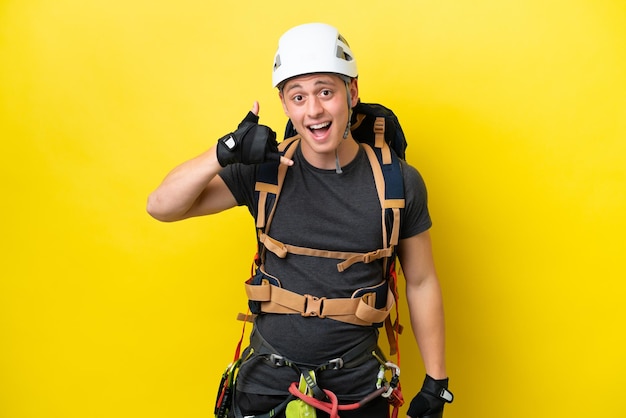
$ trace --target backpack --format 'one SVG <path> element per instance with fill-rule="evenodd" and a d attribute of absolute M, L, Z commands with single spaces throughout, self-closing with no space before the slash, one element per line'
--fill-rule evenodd
<path fill-rule="evenodd" d="M 399 239 L 401 216 L 404 206 L 404 188 L 400 159 L 404 159 L 407 142 L 396 115 L 389 109 L 381 105 L 359 102 L 353 109 L 351 130 L 354 139 L 363 144 L 372 168 L 382 210 L 381 217 L 384 248 L 368 253 L 343 253 L 292 246 L 279 242 L 268 236 L 275 208 L 288 167 L 273 161 L 258 165 L 255 189 L 257 242 L 258 246 L 255 258 L 256 272 L 246 283 L 250 311 L 255 315 L 263 312 L 286 313 L 299 313 L 305 316 L 322 316 L 319 311 L 323 308 L 323 316 L 342 321 L 360 325 L 386 326 L 391 354 L 397 353 L 398 334 L 403 330 L 398 322 L 396 259 L 396 249 Z M 340 272 L 357 262 L 369 262 L 383 258 L 385 275 L 381 286 L 357 290 L 351 299 L 320 299 L 306 295 L 299 295 L 282 288 L 278 280 L 264 273 L 263 266 L 266 251 L 270 251 L 281 257 L 286 257 L 288 253 L 340 259 L 337 267 Z M 289 120 L 285 129 L 285 138 L 279 145 L 279 151 L 290 159 L 300 138 Z M 396 310 L 396 321 L 392 324 L 389 313 L 395 304 Z M 304 306 L 305 313 L 297 307 Z"/>
<path fill-rule="evenodd" d="M 358 141 L 364 143 L 374 146 L 374 126 L 376 119 L 380 117 L 384 118 L 384 138 L 387 143 L 401 159 L 406 159 L 405 152 L 408 145 L 398 119 L 392 110 L 382 105 L 373 103 L 364 103 L 359 100 L 357 104 L 353 107 L 353 111 L 351 119 L 351 129 L 353 137 Z M 297 134 L 290 119 L 286 125 L 284 138 L 290 138 L 297 135 Z"/>

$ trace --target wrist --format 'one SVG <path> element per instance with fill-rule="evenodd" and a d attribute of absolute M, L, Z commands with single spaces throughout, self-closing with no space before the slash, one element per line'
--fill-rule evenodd
<path fill-rule="evenodd" d="M 448 389 L 449 378 L 435 380 L 427 374 L 425 377 L 422 387 L 422 391 L 426 392 L 444 402 L 451 403 L 454 397 L 452 393 Z"/>
<path fill-rule="evenodd" d="M 232 133 L 230 133 L 220 138 L 215 146 L 216 149 L 214 154 L 216 160 L 221 167 L 225 167 L 230 164 L 237 162 L 239 159 L 237 153 L 235 152 L 239 144 L 235 138 Z"/>
<path fill-rule="evenodd" d="M 447 378 L 448 376 L 446 368 L 444 365 L 434 364 L 436 365 L 427 366 L 426 369 L 426 374 L 432 378 L 436 380 L 439 380 Z"/>
<path fill-rule="evenodd" d="M 448 375 L 444 372 L 434 373 L 427 372 L 426 375 L 430 377 L 432 379 L 437 381 L 441 380 L 445 380 L 448 379 Z"/>

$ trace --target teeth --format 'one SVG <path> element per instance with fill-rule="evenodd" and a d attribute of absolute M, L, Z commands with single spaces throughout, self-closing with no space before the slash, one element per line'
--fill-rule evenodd
<path fill-rule="evenodd" d="M 327 122 L 318 124 L 314 125 L 312 125 L 311 124 L 310 129 L 321 129 L 326 127 L 330 125 L 330 122 Z"/>

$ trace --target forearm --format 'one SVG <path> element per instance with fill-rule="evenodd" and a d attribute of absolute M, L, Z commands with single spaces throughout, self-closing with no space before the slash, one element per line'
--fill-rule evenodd
<path fill-rule="evenodd" d="M 190 212 L 199 201 L 203 193 L 207 193 L 207 189 L 210 183 L 221 169 L 216 156 L 216 147 L 214 146 L 200 155 L 176 167 L 167 175 L 159 186 L 148 196 L 147 210 L 150 215 L 161 221 L 173 221 L 183 219 L 190 216 Z"/>
<path fill-rule="evenodd" d="M 409 306 L 411 323 L 414 335 L 420 350 L 424 365 L 427 374 L 436 379 L 442 379 L 447 377 L 445 362 L 445 329 L 443 303 L 440 287 L 437 278 L 433 278 L 417 283 L 407 282 L 407 299 Z"/>

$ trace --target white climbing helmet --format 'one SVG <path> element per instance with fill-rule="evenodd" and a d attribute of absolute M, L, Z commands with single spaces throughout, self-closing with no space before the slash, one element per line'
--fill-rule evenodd
<path fill-rule="evenodd" d="M 334 73 L 354 78 L 358 75 L 356 62 L 348 44 L 335 27 L 322 23 L 310 23 L 297 26 L 285 32 L 279 40 L 278 49 L 275 56 L 272 79 L 273 87 L 277 87 L 286 80 L 296 76 L 313 73 Z"/>

